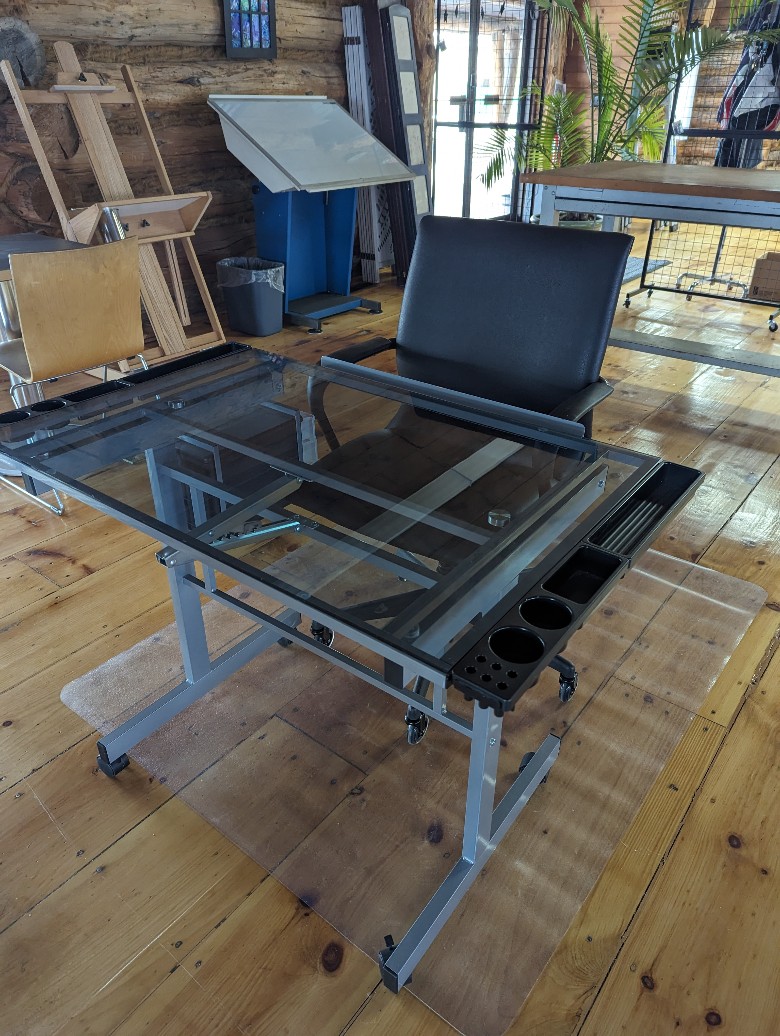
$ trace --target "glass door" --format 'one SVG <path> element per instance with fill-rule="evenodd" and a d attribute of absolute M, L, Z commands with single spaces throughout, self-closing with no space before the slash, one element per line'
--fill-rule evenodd
<path fill-rule="evenodd" d="M 441 215 L 493 218 L 516 214 L 518 206 L 517 173 L 509 167 L 500 181 L 487 190 L 480 178 L 489 160 L 489 147 L 497 129 L 502 129 L 514 143 L 517 133 L 530 129 L 531 98 L 520 96 L 532 81 L 540 50 L 544 49 L 538 9 L 532 0 L 438 0 L 436 29 L 437 63 L 434 133 L 434 211 Z"/>

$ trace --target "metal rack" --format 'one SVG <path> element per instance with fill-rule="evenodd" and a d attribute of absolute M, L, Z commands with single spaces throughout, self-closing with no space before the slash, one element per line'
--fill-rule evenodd
<path fill-rule="evenodd" d="M 757 84 L 764 68 L 775 69 L 780 63 L 780 48 L 765 44 L 747 51 L 736 48 L 713 55 L 675 85 L 670 108 L 670 125 L 663 161 L 673 164 L 775 170 L 780 168 L 780 106 L 772 96 L 745 89 L 752 76 Z M 771 306 L 768 322 L 769 331 L 777 331 L 776 317 L 780 314 L 780 235 L 774 231 L 728 226 L 708 226 L 652 221 L 639 286 L 626 294 L 624 305 L 628 308 L 634 295 L 659 290 L 683 294 L 689 302 L 694 296 Z M 780 3 L 765 5 L 750 16 L 771 28 L 780 26 Z M 701 13 L 690 3 L 688 29 L 701 20 Z M 727 16 L 716 11 L 706 25 Z"/>

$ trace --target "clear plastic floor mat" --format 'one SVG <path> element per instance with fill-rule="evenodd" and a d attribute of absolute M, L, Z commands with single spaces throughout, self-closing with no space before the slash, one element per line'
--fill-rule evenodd
<path fill-rule="evenodd" d="M 557 675 L 549 671 L 505 719 L 498 796 L 512 781 L 523 753 L 536 748 L 550 730 L 563 738 L 558 760 L 414 973 L 411 991 L 467 1036 L 498 1036 L 507 1028 L 598 877 L 651 786 L 767 596 L 754 585 L 650 551 L 570 641 L 566 651 L 580 672 L 579 689 L 569 704 L 558 701 Z M 302 649 L 274 647 L 136 748 L 133 757 L 373 958 L 389 933 L 399 939 L 459 857 L 469 741 L 435 722 L 420 745 L 407 745 L 402 704 Z M 172 626 L 63 689 L 64 704 L 105 732 L 182 678 L 175 631 Z M 205 611 L 213 647 L 239 639 L 247 625 L 232 613 L 210 604 Z M 347 644 L 348 652 L 371 662 L 363 650 Z"/>

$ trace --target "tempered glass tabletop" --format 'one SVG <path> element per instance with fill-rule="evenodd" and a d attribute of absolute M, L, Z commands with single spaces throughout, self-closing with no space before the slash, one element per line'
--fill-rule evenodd
<path fill-rule="evenodd" d="M 0 425 L 0 452 L 102 510 L 243 580 L 267 589 L 271 596 L 372 634 L 382 642 L 427 660 L 440 659 L 472 623 L 518 583 L 518 574 L 535 566 L 648 462 L 640 455 L 612 455 L 607 448 L 585 439 L 529 428 L 522 410 L 496 434 L 493 420 L 481 415 L 479 400 L 462 407 L 377 381 L 357 368 L 353 375 L 305 365 L 247 348 L 160 377 L 154 370 L 51 402 L 52 409 Z"/>

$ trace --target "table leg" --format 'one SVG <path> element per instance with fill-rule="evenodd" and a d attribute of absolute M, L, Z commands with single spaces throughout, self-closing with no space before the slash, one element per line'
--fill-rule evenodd
<path fill-rule="evenodd" d="M 500 747 L 502 719 L 475 704 L 464 826 L 462 855 L 397 946 L 390 935 L 386 937 L 386 948 L 379 953 L 382 982 L 395 993 L 410 979 L 414 968 L 429 948 L 533 793 L 545 778 L 559 752 L 560 740 L 552 734 L 548 736 L 494 810 L 495 784 Z"/>
<path fill-rule="evenodd" d="M 193 562 L 187 561 L 167 567 L 169 584 L 178 633 L 183 664 L 186 680 L 192 683 L 203 677 L 211 669 L 201 604 L 199 588 L 190 581 L 196 578 L 195 566 Z"/>
<path fill-rule="evenodd" d="M 167 693 L 98 741 L 98 766 L 106 775 L 114 777 L 129 764 L 127 753 L 138 743 L 158 730 L 166 723 L 217 686 L 269 647 L 280 641 L 279 631 L 273 627 L 262 627 L 225 652 L 212 662 L 203 658 L 198 626 L 191 627 L 183 637 L 181 625 L 179 630 L 185 664 L 194 672 L 202 669 L 201 675 L 192 680 L 186 679 Z M 289 610 L 276 617 L 282 622 L 294 622 L 298 614 Z"/>
<path fill-rule="evenodd" d="M 559 214 L 555 207 L 556 191 L 554 186 L 545 185 L 542 189 L 542 195 L 540 215 L 540 225 L 557 226 L 559 221 Z"/>

